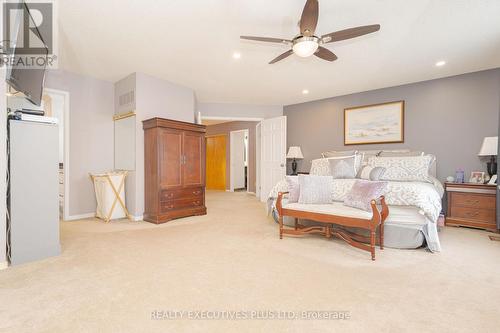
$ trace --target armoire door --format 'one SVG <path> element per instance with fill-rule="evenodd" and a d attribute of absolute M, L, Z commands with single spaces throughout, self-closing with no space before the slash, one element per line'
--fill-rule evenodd
<path fill-rule="evenodd" d="M 182 163 L 183 161 L 182 154 L 183 132 L 178 130 L 162 128 L 159 131 L 159 151 L 160 189 L 168 189 L 177 188 L 182 186 L 182 171 L 183 167 Z"/>
<path fill-rule="evenodd" d="M 205 153 L 204 136 L 202 133 L 185 131 L 183 137 L 183 151 L 184 155 L 183 186 L 204 186 L 205 182 L 204 166 L 205 162 Z"/>

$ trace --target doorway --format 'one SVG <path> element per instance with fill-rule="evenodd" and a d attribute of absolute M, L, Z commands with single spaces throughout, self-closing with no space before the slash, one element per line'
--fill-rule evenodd
<path fill-rule="evenodd" d="M 70 220 L 69 211 L 69 142 L 69 107 L 70 99 L 69 92 L 52 89 L 44 89 L 42 100 L 42 108 L 45 112 L 45 116 L 58 119 L 59 135 L 59 214 L 60 220 Z"/>
<path fill-rule="evenodd" d="M 248 191 L 248 169 L 249 165 L 248 160 L 249 151 L 248 147 L 249 133 L 248 129 L 243 129 L 245 130 L 230 131 L 230 192 L 239 191 Z"/>
<path fill-rule="evenodd" d="M 209 190 L 226 190 L 226 135 L 206 136 L 206 188 Z"/>

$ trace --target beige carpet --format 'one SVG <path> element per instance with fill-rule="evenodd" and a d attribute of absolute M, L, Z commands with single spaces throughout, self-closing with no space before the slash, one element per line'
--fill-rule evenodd
<path fill-rule="evenodd" d="M 214 193 L 207 195 L 208 215 L 180 220 L 160 226 L 122 221 L 107 224 L 94 220 L 62 223 L 62 256 L 0 271 L 0 332 L 192 332 L 196 331 L 229 332 L 324 332 L 328 331 L 413 332 L 498 332 L 500 328 L 500 242 L 490 242 L 487 232 L 447 227 L 441 234 L 443 253 L 432 254 L 422 250 L 403 250 L 387 249 L 378 253 L 377 261 L 372 263 L 368 253 L 351 247 L 338 240 L 327 240 L 318 236 L 279 239 L 276 224 L 266 216 L 263 204 L 245 193 Z M 152 311 L 231 311 L 349 311 L 350 320 L 151 320 Z"/>

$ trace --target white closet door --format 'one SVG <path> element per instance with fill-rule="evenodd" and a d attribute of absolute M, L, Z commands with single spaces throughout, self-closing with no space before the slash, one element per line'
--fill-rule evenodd
<path fill-rule="evenodd" d="M 262 120 L 261 125 L 261 171 L 260 175 L 261 181 L 261 200 L 262 202 L 266 201 L 269 193 L 275 184 L 286 177 L 286 116 Z"/>

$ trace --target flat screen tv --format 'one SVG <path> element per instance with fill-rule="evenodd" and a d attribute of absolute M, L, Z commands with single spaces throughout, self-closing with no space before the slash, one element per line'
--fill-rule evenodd
<path fill-rule="evenodd" d="M 16 40 L 10 41 L 10 56 L 14 58 L 14 63 L 8 68 L 6 80 L 9 85 L 16 90 L 23 93 L 29 101 L 38 106 L 42 105 L 41 104 L 48 53 L 48 49 L 44 44 L 45 54 L 37 54 L 36 56 L 45 58 L 43 62 L 36 62 L 42 64 L 40 65 L 28 67 L 21 64 L 16 65 L 16 59 L 23 56 L 23 54 L 18 54 L 16 47 L 20 41 L 22 44 L 23 32 L 23 19 L 30 19 L 30 26 L 36 28 L 32 28 L 39 38 L 43 41 L 43 38 L 38 30 L 30 13 L 28 7 L 24 1 L 21 5 L 22 10 L 16 20 L 14 26 L 14 30 L 9 36 L 16 36 Z"/>

